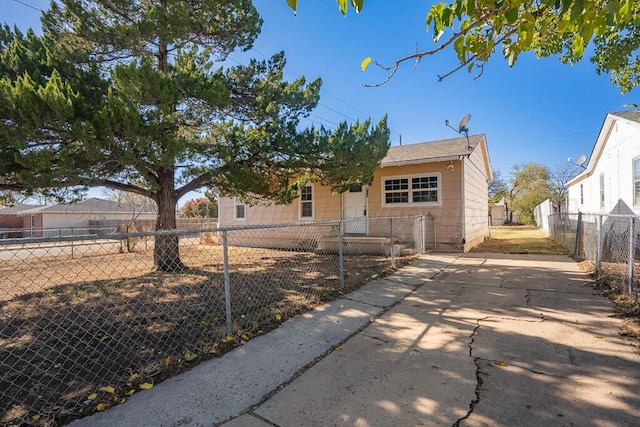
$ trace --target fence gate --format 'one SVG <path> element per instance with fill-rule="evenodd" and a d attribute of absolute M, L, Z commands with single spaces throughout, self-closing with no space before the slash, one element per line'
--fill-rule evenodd
<path fill-rule="evenodd" d="M 435 218 L 432 214 L 428 213 L 422 217 L 422 221 L 424 249 L 426 251 L 431 251 L 436 249 L 436 233 Z"/>

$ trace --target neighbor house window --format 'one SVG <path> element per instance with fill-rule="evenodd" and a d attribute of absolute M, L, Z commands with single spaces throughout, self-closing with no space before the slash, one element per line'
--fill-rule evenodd
<path fill-rule="evenodd" d="M 601 173 L 599 178 L 600 196 L 600 208 L 604 208 L 605 206 L 605 177 L 604 173 Z"/>
<path fill-rule="evenodd" d="M 300 194 L 300 218 L 313 218 L 313 189 L 312 185 L 307 185 L 301 189 Z"/>
<path fill-rule="evenodd" d="M 440 193 L 440 175 L 421 175 L 419 176 L 396 177 L 383 179 L 383 199 L 385 205 L 394 205 L 433 204 L 438 204 L 441 198 Z"/>
<path fill-rule="evenodd" d="M 640 206 L 640 157 L 633 160 L 633 200 L 634 206 Z"/>
<path fill-rule="evenodd" d="M 580 184 L 580 205 L 584 205 L 584 189 L 583 184 Z"/>
<path fill-rule="evenodd" d="M 246 219 L 246 206 L 243 201 L 237 198 L 235 200 L 235 219 L 238 220 L 242 220 Z"/>

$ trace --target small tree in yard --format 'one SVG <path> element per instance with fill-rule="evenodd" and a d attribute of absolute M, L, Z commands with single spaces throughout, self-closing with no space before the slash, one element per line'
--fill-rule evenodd
<path fill-rule="evenodd" d="M 28 32 L 26 36 L 5 26 L 0 34 L 0 190 L 22 191 L 26 189 L 98 186 L 135 193 L 152 199 L 157 205 L 157 230 L 176 229 L 176 203 L 184 194 L 207 186 L 222 194 L 288 203 L 297 195 L 297 181 L 291 177 L 320 170 L 333 157 L 332 146 L 321 130 L 298 130 L 299 121 L 317 105 L 321 83 L 319 79 L 309 83 L 302 77 L 292 82 L 283 82 L 284 54 L 276 54 L 269 60 L 224 68 L 219 65 L 236 49 L 249 50 L 260 31 L 262 21 L 250 0 L 58 0 L 43 16 L 43 37 Z M 164 234 L 157 237 L 153 256 L 158 269 L 169 272 L 181 269 L 177 234 Z M 366 160 L 375 166 L 386 153 L 386 145 Z M 365 137 L 358 144 L 370 145 Z"/>
<path fill-rule="evenodd" d="M 187 218 L 217 218 L 218 214 L 218 205 L 216 200 L 213 200 L 207 197 L 188 200 L 182 207 L 181 210 L 182 215 Z"/>
<path fill-rule="evenodd" d="M 584 169 L 580 166 L 569 162 L 565 163 L 559 164 L 550 169 L 549 179 L 550 181 L 550 199 L 560 212 L 564 212 L 564 207 L 566 203 L 568 193 L 568 189 L 565 184 L 580 173 Z"/>
<path fill-rule="evenodd" d="M 550 196 L 549 171 L 547 167 L 534 162 L 525 164 L 514 166 L 509 184 L 510 186 L 506 197 L 508 206 L 507 215 L 507 222 L 511 223 L 513 219 L 513 211 L 518 212 L 520 221 L 526 223 L 531 223 L 534 219 L 533 212 L 535 207 Z"/>

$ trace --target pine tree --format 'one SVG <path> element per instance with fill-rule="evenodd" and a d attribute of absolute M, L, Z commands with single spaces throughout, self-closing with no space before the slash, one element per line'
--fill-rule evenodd
<path fill-rule="evenodd" d="M 266 61 L 251 60 L 247 65 L 222 67 L 230 52 L 250 49 L 263 23 L 250 0 L 59 0 L 43 16 L 43 37 L 4 29 L 0 37 L 0 156 L 0 190 L 98 186 L 136 193 L 150 198 L 158 204 L 157 230 L 176 229 L 176 202 L 186 193 L 204 187 L 215 188 L 218 194 L 287 202 L 297 195 L 296 175 L 319 169 L 323 159 L 332 158 L 332 147 L 323 133 L 315 129 L 299 130 L 299 121 L 317 105 L 321 83 L 319 79 L 308 83 L 303 77 L 291 82 L 283 82 L 284 54 L 279 52 Z M 154 253 L 156 267 L 164 272 L 183 269 L 176 235 L 164 234 L 157 238 Z M 368 158 L 376 165 L 387 151 L 388 135 L 383 148 Z"/>

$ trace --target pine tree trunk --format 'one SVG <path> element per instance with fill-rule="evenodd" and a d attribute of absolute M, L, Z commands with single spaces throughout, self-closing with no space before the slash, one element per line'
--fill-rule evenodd
<path fill-rule="evenodd" d="M 177 202 L 174 188 L 173 171 L 160 173 L 160 180 L 161 188 L 158 194 L 158 211 L 156 225 L 156 231 L 176 230 L 176 215 L 175 210 Z M 178 272 L 184 270 L 185 266 L 181 261 L 179 251 L 179 239 L 177 234 L 161 235 L 156 236 L 154 252 L 154 264 L 158 270 L 166 272 Z"/>

